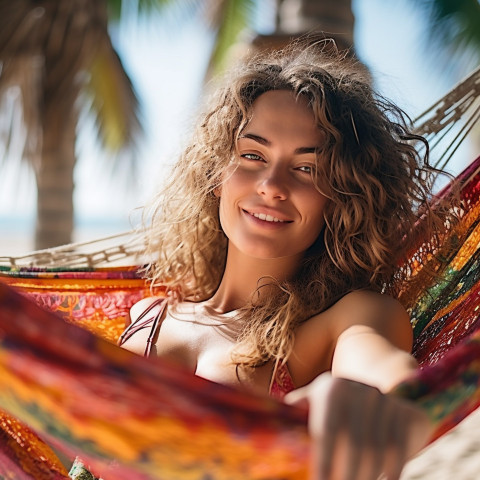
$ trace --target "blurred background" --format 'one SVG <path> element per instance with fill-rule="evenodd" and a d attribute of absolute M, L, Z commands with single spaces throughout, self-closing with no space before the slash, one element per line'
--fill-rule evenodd
<path fill-rule="evenodd" d="M 478 0 L 121 0 L 0 0 L 0 256 L 20 254 L 37 249 L 114 234 L 137 226 L 143 206 L 168 176 L 170 167 L 190 135 L 190 127 L 205 87 L 234 57 L 254 48 L 273 48 L 296 36 L 317 31 L 335 39 L 339 48 L 348 48 L 369 68 L 376 89 L 404 109 L 412 118 L 416 117 L 480 64 L 480 4 Z M 456 154 L 447 169 L 455 175 L 479 154 L 478 129 Z"/>

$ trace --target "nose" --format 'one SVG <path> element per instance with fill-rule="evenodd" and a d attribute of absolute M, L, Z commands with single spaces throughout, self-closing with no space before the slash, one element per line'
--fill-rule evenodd
<path fill-rule="evenodd" d="M 259 179 L 257 191 L 259 195 L 272 199 L 285 200 L 288 195 L 288 184 L 286 174 L 278 168 L 271 167 L 264 170 L 260 179 Z"/>

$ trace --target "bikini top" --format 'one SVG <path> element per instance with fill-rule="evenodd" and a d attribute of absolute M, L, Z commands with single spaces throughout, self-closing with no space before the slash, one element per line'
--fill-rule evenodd
<path fill-rule="evenodd" d="M 156 300 L 138 316 L 138 318 L 128 326 L 120 336 L 118 343 L 121 346 L 137 332 L 145 328 L 150 328 L 144 353 L 146 357 L 150 356 L 154 340 L 158 333 L 161 323 L 164 314 L 168 303 L 166 298 L 161 298 Z M 294 384 L 287 366 L 287 364 L 279 364 L 275 369 L 270 387 L 269 394 L 273 397 L 280 399 L 295 388 Z M 158 306 L 159 308 L 155 313 L 151 312 Z"/>

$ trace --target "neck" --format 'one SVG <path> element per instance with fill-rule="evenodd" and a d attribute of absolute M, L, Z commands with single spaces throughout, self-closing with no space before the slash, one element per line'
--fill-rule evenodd
<path fill-rule="evenodd" d="M 275 294 L 274 287 L 269 287 L 273 280 L 281 282 L 291 277 L 297 269 L 299 264 L 299 256 L 277 258 L 271 259 L 262 259 L 246 256 L 233 245 L 229 243 L 225 271 L 218 289 L 207 303 L 213 309 L 220 313 L 224 313 L 241 308 L 249 302 L 255 292 L 254 300 L 260 300 L 264 295 Z"/>

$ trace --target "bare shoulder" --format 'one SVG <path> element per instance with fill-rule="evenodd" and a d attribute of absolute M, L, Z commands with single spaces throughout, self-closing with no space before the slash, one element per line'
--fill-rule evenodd
<path fill-rule="evenodd" d="M 148 308 L 158 301 L 163 299 L 164 297 L 152 296 L 150 297 L 146 297 L 140 300 L 133 305 L 130 309 L 130 323 L 134 323 Z"/>
<path fill-rule="evenodd" d="M 134 304 L 130 309 L 130 318 L 123 335 L 124 337 L 120 344 L 124 348 L 140 355 L 144 355 L 148 337 L 150 334 L 151 327 L 147 320 L 151 319 L 153 321 L 154 316 L 156 315 L 161 307 L 159 301 L 164 299 L 161 297 L 153 296 L 151 297 L 147 297 Z M 143 319 L 144 317 L 146 323 L 143 329 L 139 324 L 139 320 Z"/>
<path fill-rule="evenodd" d="M 358 290 L 348 294 L 341 299 L 327 311 L 333 326 L 335 338 L 353 331 L 353 327 L 357 330 L 364 328 L 372 329 L 376 332 L 390 341 L 399 348 L 407 350 L 411 349 L 413 335 L 409 316 L 406 310 L 399 301 L 388 295 L 366 290 Z"/>
<path fill-rule="evenodd" d="M 325 371 L 330 370 L 337 343 L 340 337 L 372 331 L 384 338 L 401 350 L 410 351 L 413 337 L 409 316 L 407 312 L 400 302 L 390 296 L 366 290 L 358 290 L 347 294 L 325 311 L 311 318 L 299 326 L 295 334 L 294 350 L 288 361 L 294 382 L 299 386 L 306 383 L 316 376 Z"/>

